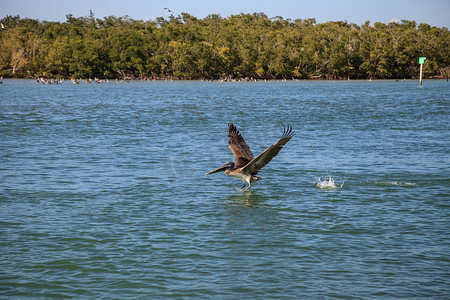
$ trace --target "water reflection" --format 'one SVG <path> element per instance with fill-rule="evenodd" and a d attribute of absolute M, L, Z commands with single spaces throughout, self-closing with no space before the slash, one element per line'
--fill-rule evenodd
<path fill-rule="evenodd" d="M 243 191 L 240 189 L 236 187 L 237 193 L 230 195 L 229 194 L 226 198 L 226 203 L 228 203 L 228 205 L 234 206 L 255 207 L 266 201 L 268 197 L 261 195 L 261 193 L 256 190 Z"/>
<path fill-rule="evenodd" d="M 224 215 L 226 216 L 227 224 L 227 231 L 236 234 L 244 236 L 252 235 L 255 237 L 263 234 L 264 236 L 267 232 L 279 227 L 282 222 L 280 219 L 282 217 L 277 208 L 270 205 L 267 202 L 271 200 L 268 196 L 262 195 L 260 191 L 253 191 L 241 192 L 225 197 Z"/>

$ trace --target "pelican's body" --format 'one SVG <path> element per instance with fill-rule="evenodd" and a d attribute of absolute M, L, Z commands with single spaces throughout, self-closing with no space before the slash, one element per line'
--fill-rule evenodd
<path fill-rule="evenodd" d="M 246 190 L 251 189 L 251 183 L 264 178 L 256 176 L 258 172 L 276 156 L 281 149 L 292 137 L 294 133 L 291 127 L 285 128 L 282 138 L 276 143 L 265 150 L 255 158 L 249 147 L 244 140 L 235 126 L 230 122 L 228 125 L 228 140 L 229 146 L 235 158 L 236 163 L 230 162 L 210 172 L 206 173 L 206 175 L 212 174 L 217 172 L 224 171 L 225 175 L 237 178 L 244 182 L 243 190 L 248 183 Z"/>
<path fill-rule="evenodd" d="M 234 177 L 243 181 L 244 182 L 244 186 L 242 187 L 243 189 L 246 185 L 247 184 L 249 185 L 248 190 L 251 186 L 251 183 L 255 181 L 257 181 L 264 178 L 265 177 L 254 176 L 254 175 L 243 172 L 242 168 L 232 168 L 234 169 L 229 169 L 225 170 L 225 175 L 229 176 Z"/>

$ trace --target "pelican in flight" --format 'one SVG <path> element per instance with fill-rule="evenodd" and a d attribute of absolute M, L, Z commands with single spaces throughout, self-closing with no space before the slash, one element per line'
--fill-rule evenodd
<path fill-rule="evenodd" d="M 230 122 L 228 125 L 228 144 L 234 156 L 236 163 L 228 162 L 222 166 L 210 172 L 206 173 L 206 175 L 212 174 L 217 172 L 224 171 L 225 175 L 237 178 L 244 182 L 243 190 L 248 183 L 248 187 L 244 190 L 246 191 L 251 188 L 251 182 L 265 178 L 256 176 L 257 173 L 275 157 L 286 143 L 293 137 L 294 133 L 291 126 L 284 129 L 284 132 L 280 140 L 265 150 L 255 158 L 249 147 L 235 126 Z"/>

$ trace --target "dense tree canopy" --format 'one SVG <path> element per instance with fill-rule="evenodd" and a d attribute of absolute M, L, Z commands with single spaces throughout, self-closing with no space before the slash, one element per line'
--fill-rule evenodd
<path fill-rule="evenodd" d="M 187 79 L 214 78 L 344 78 L 409 78 L 418 76 L 418 56 L 427 56 L 425 76 L 448 75 L 450 63 L 450 34 L 447 28 L 439 28 L 410 21 L 358 25 L 345 22 L 330 22 L 317 24 L 315 19 L 297 20 L 284 19 L 280 17 L 270 18 L 262 13 L 233 15 L 226 18 L 214 14 L 201 19 L 185 13 L 178 16 L 171 15 L 168 19 L 158 18 L 154 21 L 135 20 L 128 17 L 106 17 L 102 19 L 95 18 L 92 12 L 89 17 L 75 17 L 67 14 L 65 22 L 52 22 L 9 16 L 0 20 L 5 28 L 0 29 L 0 71 L 2 76 L 32 77 L 37 76 L 52 77 L 147 78 L 182 78 Z"/>

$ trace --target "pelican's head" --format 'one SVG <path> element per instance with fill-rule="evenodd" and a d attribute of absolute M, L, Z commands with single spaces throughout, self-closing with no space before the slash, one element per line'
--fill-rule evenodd
<path fill-rule="evenodd" d="M 216 169 L 205 174 L 206 175 L 212 174 L 217 172 L 229 170 L 227 169 L 233 169 L 235 165 L 233 162 L 227 162 L 227 163 L 220 167 Z"/>

